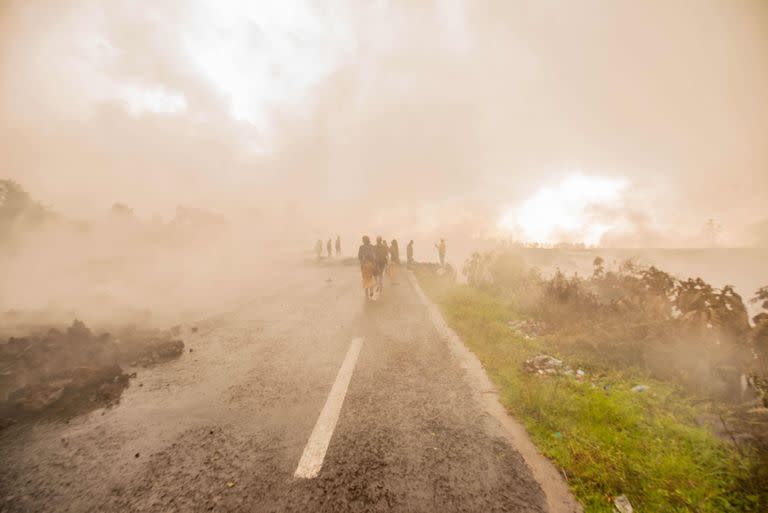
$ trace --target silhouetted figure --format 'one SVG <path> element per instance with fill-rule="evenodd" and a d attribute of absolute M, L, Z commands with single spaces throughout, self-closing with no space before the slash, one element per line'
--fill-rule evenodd
<path fill-rule="evenodd" d="M 395 285 L 396 284 L 395 279 L 397 269 L 400 263 L 399 254 L 399 248 L 397 240 L 393 239 L 391 242 L 389 250 L 390 256 L 390 260 L 388 269 L 389 271 L 389 276 Z"/>
<path fill-rule="evenodd" d="M 358 259 L 360 263 L 363 288 L 367 299 L 372 299 L 374 294 L 374 288 L 376 284 L 377 254 L 375 247 L 371 245 L 368 235 L 362 237 L 363 244 L 359 247 L 358 254 Z"/>
<path fill-rule="evenodd" d="M 338 234 L 335 243 L 335 247 L 336 255 L 338 258 L 341 254 L 341 240 L 339 235 Z"/>
<path fill-rule="evenodd" d="M 399 248 L 397 240 L 393 238 L 390 245 L 390 263 L 400 264 L 399 253 Z"/>
<path fill-rule="evenodd" d="M 381 236 L 377 236 L 377 243 L 375 247 L 376 251 L 376 280 L 377 288 L 380 292 L 383 288 L 383 275 L 387 265 L 389 253 L 389 250 Z"/>
<path fill-rule="evenodd" d="M 413 247 L 414 241 L 412 240 L 411 239 L 407 246 L 407 264 L 410 265 L 413 263 Z"/>
<path fill-rule="evenodd" d="M 322 256 L 323 246 L 322 242 L 319 238 L 316 242 L 315 246 L 315 250 L 317 257 L 318 261 Z"/>
<path fill-rule="evenodd" d="M 438 249 L 440 264 L 441 267 L 444 267 L 445 263 L 446 248 L 446 244 L 444 239 L 440 239 L 440 243 L 434 246 Z"/>
<path fill-rule="evenodd" d="M 333 257 L 332 246 L 332 240 L 333 239 L 329 238 L 326 245 L 328 257 Z"/>

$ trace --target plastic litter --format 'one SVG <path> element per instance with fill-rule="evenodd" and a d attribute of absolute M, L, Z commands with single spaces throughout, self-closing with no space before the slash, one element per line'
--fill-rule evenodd
<path fill-rule="evenodd" d="M 633 513 L 633 508 L 628 498 L 624 495 L 620 495 L 614 499 L 614 503 L 617 513 Z"/>

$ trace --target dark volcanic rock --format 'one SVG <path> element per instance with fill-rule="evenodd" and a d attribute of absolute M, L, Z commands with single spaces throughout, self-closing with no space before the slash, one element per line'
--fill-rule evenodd
<path fill-rule="evenodd" d="M 81 321 L 76 320 L 70 327 L 63 331 L 52 329 L 42 335 L 7 339 L 7 343 L 0 343 L 0 427 L 9 425 L 12 418 L 36 415 L 55 407 L 68 408 L 84 402 L 91 408 L 117 403 L 131 376 L 124 373 L 119 364 L 133 362 L 146 366 L 162 362 L 179 356 L 184 351 L 184 343 L 180 340 L 173 340 L 169 333 L 153 331 L 128 331 L 118 338 L 107 333 L 96 335 Z"/>

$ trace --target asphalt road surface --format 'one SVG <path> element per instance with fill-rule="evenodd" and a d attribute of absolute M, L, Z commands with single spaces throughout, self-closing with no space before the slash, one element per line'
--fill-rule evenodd
<path fill-rule="evenodd" d="M 457 362 L 407 277 L 401 274 L 376 303 L 365 303 L 357 267 L 340 265 L 309 265 L 274 277 L 274 285 L 260 289 L 247 303 L 197 324 L 197 331 L 183 336 L 188 349 L 180 359 L 148 369 L 140 369 L 118 405 L 69 419 L 42 421 L 33 426 L 13 426 L 0 433 L 0 512 L 167 511 L 270 511 L 545 512 L 545 495 L 521 456 L 502 435 L 502 426 L 480 408 Z"/>

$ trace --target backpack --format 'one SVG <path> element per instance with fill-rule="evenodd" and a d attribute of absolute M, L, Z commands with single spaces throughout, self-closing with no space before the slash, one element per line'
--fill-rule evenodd
<path fill-rule="evenodd" d="M 363 245 L 360 249 L 361 259 L 362 263 L 367 261 L 371 262 L 376 263 L 376 251 L 373 245 Z"/>
<path fill-rule="evenodd" d="M 389 249 L 385 246 L 383 244 L 379 245 L 377 244 L 375 247 L 375 256 L 377 264 L 380 268 L 385 267 L 387 263 L 389 255 Z"/>

